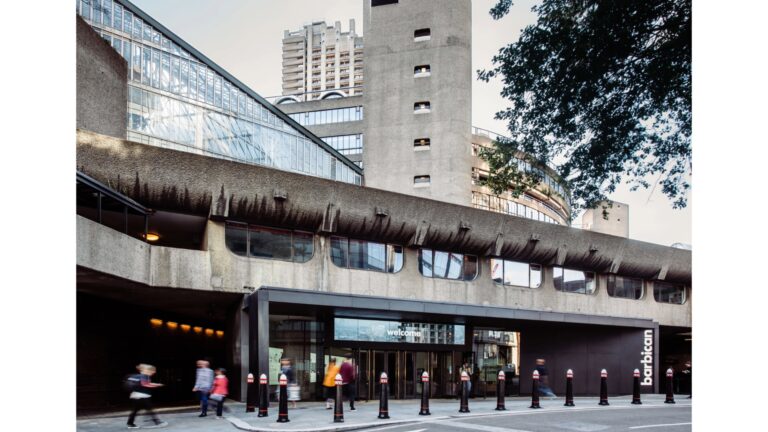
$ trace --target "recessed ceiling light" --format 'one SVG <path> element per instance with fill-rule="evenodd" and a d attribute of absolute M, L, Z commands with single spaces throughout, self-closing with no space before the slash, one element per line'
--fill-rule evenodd
<path fill-rule="evenodd" d="M 156 233 L 149 232 L 145 235 L 141 235 L 148 241 L 153 242 L 159 240 L 160 236 Z"/>

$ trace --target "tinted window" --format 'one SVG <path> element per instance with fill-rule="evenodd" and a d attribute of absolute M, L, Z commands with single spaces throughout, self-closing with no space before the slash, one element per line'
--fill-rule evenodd
<path fill-rule="evenodd" d="M 656 281 L 653 284 L 653 292 L 655 301 L 664 303 L 683 304 L 686 299 L 686 292 L 684 286 Z"/>
<path fill-rule="evenodd" d="M 238 255 L 247 256 L 247 227 L 244 225 L 226 224 L 225 239 L 227 248 L 234 253 Z"/>
<path fill-rule="evenodd" d="M 396 272 L 402 269 L 403 263 L 403 248 L 400 246 L 354 239 L 350 239 L 343 237 L 331 237 L 331 258 L 334 264 L 340 267 L 364 270 L 369 270 L 385 272 Z"/>
<path fill-rule="evenodd" d="M 419 270 L 421 274 L 427 277 L 435 277 L 459 280 L 471 280 L 475 278 L 477 274 L 477 257 L 468 255 L 438 251 L 434 251 L 429 249 L 420 249 L 419 254 Z"/>
<path fill-rule="evenodd" d="M 347 268 L 348 256 L 348 242 L 346 238 L 340 237 L 331 237 L 331 258 L 334 264 L 340 267 Z"/>
<path fill-rule="evenodd" d="M 592 294 L 595 290 L 595 276 L 593 272 L 585 272 L 558 267 L 553 268 L 553 281 L 555 288 L 560 291 L 573 293 Z"/>
<path fill-rule="evenodd" d="M 609 296 L 632 299 L 640 299 L 643 294 L 643 282 L 639 279 L 635 279 L 614 275 L 609 275 L 608 278 L 607 291 Z"/>
<path fill-rule="evenodd" d="M 398 3 L 399 0 L 371 0 L 371 7 L 384 6 L 382 5 L 394 4 Z"/>
<path fill-rule="evenodd" d="M 289 230 L 271 228 L 228 222 L 225 231 L 225 242 L 229 250 L 238 255 L 261 258 L 275 259 L 298 262 L 306 262 L 310 260 L 314 252 L 313 237 L 311 233 L 298 232 Z"/>
<path fill-rule="evenodd" d="M 431 32 L 429 28 L 425 28 L 421 29 L 415 30 L 414 34 L 414 38 L 418 38 L 429 37 L 431 36 Z"/>

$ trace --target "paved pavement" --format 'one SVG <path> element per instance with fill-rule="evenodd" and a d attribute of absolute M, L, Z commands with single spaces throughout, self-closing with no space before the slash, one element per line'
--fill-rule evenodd
<path fill-rule="evenodd" d="M 259 418 L 256 413 L 246 413 L 244 403 L 229 402 L 230 413 L 226 413 L 223 420 L 211 415 L 199 419 L 195 407 L 168 411 L 158 410 L 161 419 L 170 424 L 162 430 L 177 431 L 235 432 L 239 430 L 272 432 L 329 431 L 342 431 L 368 429 L 372 432 L 384 429 L 389 432 L 406 431 L 462 431 L 473 430 L 489 432 L 502 431 L 619 431 L 691 431 L 691 400 L 683 396 L 676 397 L 677 404 L 664 404 L 664 395 L 643 395 L 643 405 L 630 405 L 631 396 L 610 398 L 610 406 L 604 407 L 598 405 L 598 398 L 575 398 L 576 407 L 564 407 L 562 398 L 541 400 L 541 410 L 530 409 L 530 398 L 506 398 L 507 411 L 495 411 L 495 399 L 470 399 L 470 413 L 458 413 L 458 400 L 435 399 L 430 401 L 430 416 L 418 416 L 420 400 L 393 401 L 389 402 L 390 420 L 378 420 L 378 401 L 356 403 L 357 411 L 349 411 L 349 404 L 345 404 L 344 423 L 333 423 L 333 410 L 326 410 L 322 402 L 305 402 L 289 410 L 289 423 L 277 423 L 277 404 L 271 403 L 268 417 Z M 104 416 L 77 419 L 77 430 L 84 432 L 109 432 L 126 430 L 127 412 Z M 151 426 L 151 422 L 140 415 L 135 423 L 143 428 Z"/>

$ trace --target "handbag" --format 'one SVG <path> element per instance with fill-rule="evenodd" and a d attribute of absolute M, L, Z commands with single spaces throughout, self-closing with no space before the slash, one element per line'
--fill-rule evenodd
<path fill-rule="evenodd" d="M 220 394 L 212 394 L 208 397 L 211 399 L 215 401 L 220 402 L 224 399 L 224 395 Z"/>

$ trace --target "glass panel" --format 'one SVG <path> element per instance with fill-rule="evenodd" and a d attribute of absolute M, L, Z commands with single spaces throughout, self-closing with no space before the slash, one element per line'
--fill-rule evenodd
<path fill-rule="evenodd" d="M 286 260 L 291 260 L 291 232 L 287 230 L 282 230 L 250 226 L 249 229 L 249 238 L 250 242 L 249 255 L 253 257 L 259 257 Z"/>
<path fill-rule="evenodd" d="M 560 291 L 574 293 L 587 293 L 587 283 L 586 274 L 581 271 L 566 269 L 559 267 L 555 267 L 553 270 L 553 281 L 555 288 Z"/>
<path fill-rule="evenodd" d="M 247 256 L 247 230 L 246 225 L 227 223 L 225 230 L 225 240 L 227 248 L 232 252 L 238 255 Z"/>
<path fill-rule="evenodd" d="M 123 31 L 129 35 L 131 35 L 132 34 L 133 14 L 127 11 L 124 11 L 123 16 Z"/>
<path fill-rule="evenodd" d="M 428 249 L 419 249 L 419 272 L 424 276 L 428 277 L 432 277 L 433 274 L 432 269 L 433 258 L 433 254 L 432 250 Z"/>
<path fill-rule="evenodd" d="M 152 76 L 151 74 L 152 82 L 152 86 L 156 88 L 160 88 L 160 53 L 158 50 L 152 49 L 151 68 Z"/>
<path fill-rule="evenodd" d="M 123 9 L 121 5 L 115 3 L 114 8 L 114 21 L 113 26 L 116 30 L 121 31 L 123 30 Z"/>
<path fill-rule="evenodd" d="M 82 9 L 81 13 L 84 18 L 84 19 L 89 20 L 91 19 L 91 0 L 83 0 L 82 3 Z"/>
<path fill-rule="evenodd" d="M 343 237 L 331 237 L 331 254 L 332 262 L 337 266 L 344 268 L 348 267 L 348 239 Z"/>
<path fill-rule="evenodd" d="M 632 279 L 614 275 L 609 275 L 608 280 L 608 285 L 607 290 L 609 295 L 615 297 L 633 299 L 640 299 L 642 296 L 642 280 L 638 279 Z"/>
<path fill-rule="evenodd" d="M 529 287 L 530 275 L 529 264 L 511 261 L 504 260 L 504 285 L 511 285 Z"/>
<path fill-rule="evenodd" d="M 665 303 L 682 304 L 686 301 L 685 295 L 686 291 L 684 286 L 656 281 L 653 284 L 653 292 L 655 301 Z"/>
<path fill-rule="evenodd" d="M 133 33 L 134 39 L 138 39 L 137 40 L 141 39 L 141 38 L 143 31 L 142 26 L 143 28 L 143 23 L 139 18 L 134 16 L 133 27 Z"/>
<path fill-rule="evenodd" d="M 103 22 L 104 26 L 112 27 L 112 0 L 102 0 L 103 14 Z"/>
<path fill-rule="evenodd" d="M 542 269 L 540 265 L 530 264 L 530 288 L 537 288 L 541 285 L 542 277 Z"/>
<path fill-rule="evenodd" d="M 388 256 L 387 257 L 388 272 L 393 273 L 397 273 L 402 269 L 403 265 L 403 260 L 404 256 L 403 251 L 403 247 L 395 245 L 387 245 Z"/>
<path fill-rule="evenodd" d="M 463 280 L 468 281 L 474 280 L 476 278 L 478 270 L 478 259 L 476 256 L 468 255 L 464 255 L 463 270 Z"/>
<path fill-rule="evenodd" d="M 492 258 L 490 261 L 491 271 L 492 280 L 497 283 L 503 283 L 503 279 L 504 261 L 499 259 Z"/>
<path fill-rule="evenodd" d="M 161 62 L 162 70 L 161 68 L 160 79 L 161 89 L 167 91 L 170 89 L 170 55 L 166 53 L 162 53 Z"/>
<path fill-rule="evenodd" d="M 313 236 L 311 233 L 297 232 L 293 232 L 293 261 L 302 263 L 310 260 L 313 255 Z"/>
<path fill-rule="evenodd" d="M 102 11 L 103 9 L 101 4 L 101 0 L 93 0 L 93 22 L 96 24 L 101 24 L 102 22 Z"/>

